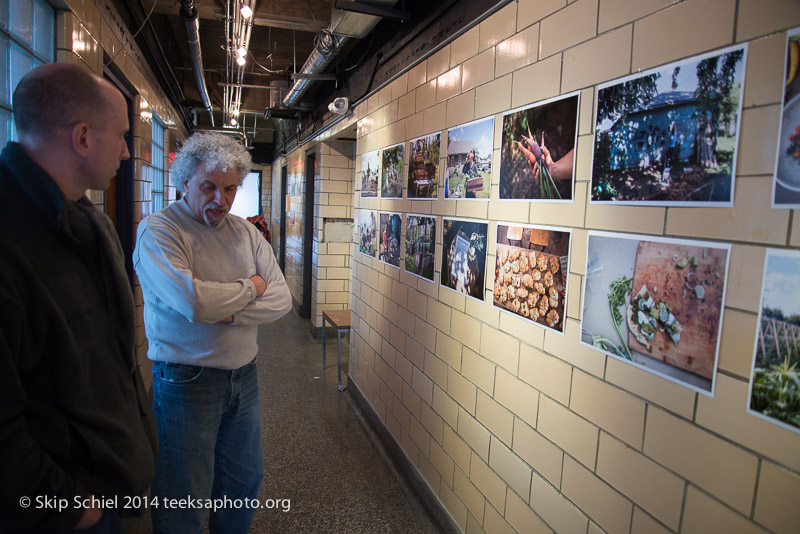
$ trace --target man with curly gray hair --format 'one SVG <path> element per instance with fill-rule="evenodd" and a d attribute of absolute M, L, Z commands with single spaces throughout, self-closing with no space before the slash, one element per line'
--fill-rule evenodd
<path fill-rule="evenodd" d="M 171 168 L 172 181 L 185 193 L 182 199 L 149 216 L 139 227 L 133 261 L 144 295 L 144 322 L 149 343 L 148 356 L 153 362 L 153 406 L 158 422 L 159 453 L 152 493 L 161 503 L 190 499 L 201 506 L 160 506 L 151 510 L 155 534 L 170 532 L 202 533 L 208 516 L 210 533 L 246 533 L 256 510 L 251 506 L 235 506 L 231 503 L 256 502 L 263 475 L 259 400 L 255 357 L 257 326 L 277 320 L 291 309 L 291 297 L 270 245 L 253 225 L 229 212 L 241 181 L 251 168 L 251 159 L 242 145 L 228 136 L 217 134 L 194 134 L 181 148 Z M 218 498 L 222 504 L 210 513 L 206 505 Z"/>

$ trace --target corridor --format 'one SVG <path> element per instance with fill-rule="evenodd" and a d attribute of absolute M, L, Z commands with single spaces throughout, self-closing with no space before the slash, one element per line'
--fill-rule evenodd
<path fill-rule="evenodd" d="M 440 531 L 390 463 L 379 443 L 355 408 L 349 391 L 337 392 L 336 331 L 328 330 L 328 369 L 322 370 L 322 340 L 313 338 L 308 321 L 291 312 L 282 319 L 260 328 L 258 361 L 265 473 L 259 501 L 275 507 L 257 511 L 250 533 L 436 533 Z M 148 534 L 151 530 L 149 518 L 127 521 L 128 534 Z M 343 334 L 343 359 L 346 367 L 348 352 L 347 334 Z"/>

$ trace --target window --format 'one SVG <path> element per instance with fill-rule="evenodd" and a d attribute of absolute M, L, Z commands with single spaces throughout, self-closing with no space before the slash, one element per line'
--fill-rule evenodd
<path fill-rule="evenodd" d="M 164 125 L 153 111 L 152 120 L 152 147 L 151 152 L 152 156 L 151 160 L 152 166 L 150 170 L 151 176 L 152 213 L 164 208 L 165 204 L 165 193 L 164 178 L 165 174 L 164 149 Z"/>
<path fill-rule="evenodd" d="M 261 172 L 255 171 L 246 175 L 241 186 L 238 190 L 232 206 L 229 212 L 236 215 L 245 218 L 261 214 L 260 202 L 261 198 L 261 189 L 260 185 L 261 179 Z"/>
<path fill-rule="evenodd" d="M 8 141 L 16 138 L 11 112 L 13 91 L 20 79 L 29 71 L 39 65 L 53 61 L 54 51 L 53 39 L 54 31 L 54 10 L 43 0 L 0 0 L 0 148 Z"/>

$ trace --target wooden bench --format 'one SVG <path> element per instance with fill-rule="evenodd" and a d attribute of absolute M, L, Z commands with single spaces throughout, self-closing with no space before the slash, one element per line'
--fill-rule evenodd
<path fill-rule="evenodd" d="M 345 390 L 347 386 L 342 386 L 341 373 L 341 333 L 350 331 L 351 327 L 351 310 L 327 310 L 322 312 L 323 332 L 323 369 L 326 369 L 326 337 L 325 333 L 326 327 L 326 321 L 330 323 L 337 331 L 338 343 L 338 389 L 340 392 Z"/>

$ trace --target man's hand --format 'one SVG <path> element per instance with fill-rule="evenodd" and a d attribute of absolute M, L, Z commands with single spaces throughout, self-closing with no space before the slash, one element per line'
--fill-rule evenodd
<path fill-rule="evenodd" d="M 103 511 L 101 508 L 95 508 L 91 507 L 85 509 L 79 521 L 74 528 L 77 530 L 81 530 L 86 529 L 96 524 L 100 521 Z"/>
<path fill-rule="evenodd" d="M 254 275 L 249 279 L 254 283 L 256 290 L 257 296 L 260 296 L 266 291 L 267 285 L 264 279 L 258 275 Z"/>

